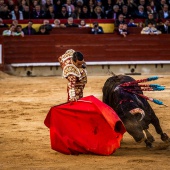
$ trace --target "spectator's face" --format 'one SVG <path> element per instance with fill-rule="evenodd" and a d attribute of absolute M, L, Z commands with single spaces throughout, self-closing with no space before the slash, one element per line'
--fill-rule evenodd
<path fill-rule="evenodd" d="M 40 10 L 40 6 L 38 4 L 35 8 L 35 9 L 38 13 Z"/>
<path fill-rule="evenodd" d="M 119 21 L 123 21 L 124 18 L 123 15 L 120 15 L 119 17 Z"/>
<path fill-rule="evenodd" d="M 15 31 L 15 26 L 11 26 L 10 29 L 10 31 L 13 31 L 11 32 Z"/>
<path fill-rule="evenodd" d="M 140 0 L 140 4 L 143 5 L 145 4 L 145 0 Z"/>
<path fill-rule="evenodd" d="M 17 11 L 18 13 L 19 9 L 18 6 L 15 6 L 14 11 Z"/>
<path fill-rule="evenodd" d="M 32 22 L 28 22 L 28 27 L 32 27 L 33 23 Z"/>
<path fill-rule="evenodd" d="M 45 31 L 45 28 L 41 28 L 40 31 L 41 33 L 45 33 L 46 29 Z"/>
<path fill-rule="evenodd" d="M 46 0 L 46 2 L 48 5 L 51 4 L 51 0 Z"/>
<path fill-rule="evenodd" d="M 69 6 L 71 4 L 71 0 L 67 0 L 66 2 Z"/>
<path fill-rule="evenodd" d="M 85 21 L 83 20 L 81 20 L 80 25 L 84 26 L 85 25 Z"/>
<path fill-rule="evenodd" d="M 21 3 L 23 5 L 25 5 L 26 4 L 26 0 L 22 0 Z"/>
<path fill-rule="evenodd" d="M 113 10 L 114 12 L 118 12 L 119 11 L 119 7 L 114 7 Z"/>
<path fill-rule="evenodd" d="M 119 27 L 119 29 L 123 29 L 123 24 L 120 24 Z"/>
<path fill-rule="evenodd" d="M 153 19 L 153 15 L 151 14 L 149 14 L 148 18 L 151 19 Z"/>
<path fill-rule="evenodd" d="M 143 13 L 144 9 L 143 7 L 139 7 L 138 9 L 141 13 L 142 11 Z"/>
<path fill-rule="evenodd" d="M 49 9 L 50 12 L 53 12 L 54 10 L 53 6 L 50 6 Z"/>
<path fill-rule="evenodd" d="M 151 28 L 152 28 L 152 24 L 148 24 L 148 27 Z"/>
<path fill-rule="evenodd" d="M 163 9 L 164 11 L 168 11 L 168 6 L 166 5 L 164 5 Z"/>
<path fill-rule="evenodd" d="M 83 9 L 84 14 L 85 12 L 86 14 L 88 10 L 85 6 Z"/>
<path fill-rule="evenodd" d="M 73 19 L 68 19 L 68 24 L 71 25 L 73 24 Z"/>
<path fill-rule="evenodd" d="M 165 22 L 165 25 L 169 26 L 169 21 L 167 19 Z"/>
<path fill-rule="evenodd" d="M 17 27 L 17 32 L 21 32 L 22 31 L 22 27 Z"/>
<path fill-rule="evenodd" d="M 29 12 L 29 7 L 28 6 L 24 6 L 24 11 Z"/>
<path fill-rule="evenodd" d="M 125 30 L 127 30 L 127 25 L 125 23 L 123 26 L 124 31 Z"/>
<path fill-rule="evenodd" d="M 65 7 L 62 7 L 61 11 L 64 12 L 66 12 L 67 11 Z"/>
<path fill-rule="evenodd" d="M 4 4 L 4 0 L 0 0 L 0 5 Z"/>

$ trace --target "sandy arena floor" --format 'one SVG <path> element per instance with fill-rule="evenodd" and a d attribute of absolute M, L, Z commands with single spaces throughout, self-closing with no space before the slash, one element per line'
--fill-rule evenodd
<path fill-rule="evenodd" d="M 87 155 L 82 154 L 77 156 L 69 155 L 65 155 L 55 151 L 50 148 L 50 143 L 49 130 L 43 123 L 46 116 L 50 108 L 55 105 L 65 102 L 67 98 L 66 89 L 66 80 L 59 77 L 20 77 L 10 76 L 1 72 L 0 73 L 0 169 L 5 170 L 83 170 L 122 170 L 126 169 L 131 170 L 144 170 L 148 169 L 153 170 L 170 170 L 170 147 L 161 141 L 159 135 L 156 134 L 152 126 L 150 126 L 150 130 L 156 139 L 154 148 L 149 150 L 145 148 L 145 143 L 138 144 L 133 140 L 131 136 L 125 133 L 121 146 L 113 155 L 109 156 Z M 169 107 L 159 106 L 155 104 L 151 103 L 156 113 L 160 120 L 163 130 L 170 135 L 170 74 L 154 82 L 160 84 L 167 86 L 167 90 L 160 92 L 144 92 L 148 96 L 162 100 L 165 104 L 169 105 Z M 108 76 L 88 77 L 88 82 L 84 92 L 84 96 L 93 95 L 101 100 L 102 96 L 102 87 L 109 75 Z M 140 76 L 133 76 L 134 78 L 139 79 L 149 77 L 148 75 L 146 76 L 142 75 Z"/>

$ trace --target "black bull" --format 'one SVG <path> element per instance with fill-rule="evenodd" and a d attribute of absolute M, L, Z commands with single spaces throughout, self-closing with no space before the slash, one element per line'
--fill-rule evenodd
<path fill-rule="evenodd" d="M 105 103 L 114 109 L 120 118 L 123 122 L 128 133 L 134 138 L 136 142 L 140 142 L 145 141 L 147 147 L 152 147 L 152 143 L 154 142 L 154 137 L 150 134 L 148 130 L 149 128 L 149 124 L 151 124 L 154 126 L 157 133 L 160 134 L 162 141 L 166 142 L 170 142 L 170 139 L 166 133 L 164 133 L 160 125 L 159 120 L 152 108 L 146 99 L 135 94 L 130 93 L 119 86 L 117 85 L 119 85 L 126 82 L 134 81 L 133 77 L 121 75 L 116 75 L 118 76 L 113 76 L 107 79 L 104 85 L 103 90 L 103 102 Z M 134 108 L 139 108 L 140 111 L 132 114 L 131 110 L 136 109 Z M 141 89 L 138 85 L 137 87 L 139 91 L 137 92 L 142 94 L 144 93 L 139 89 Z"/>

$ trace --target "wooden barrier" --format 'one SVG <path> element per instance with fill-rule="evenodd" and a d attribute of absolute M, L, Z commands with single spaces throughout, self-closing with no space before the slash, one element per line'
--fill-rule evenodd
<path fill-rule="evenodd" d="M 170 61 L 169 53 L 170 55 L 170 35 L 156 35 L 152 36 L 148 35 L 142 35 L 130 34 L 125 38 L 119 35 L 113 34 L 94 35 L 90 34 L 56 34 L 52 35 L 48 35 L 42 36 L 42 35 L 19 37 L 1 37 L 4 43 L 4 60 L 5 64 L 18 63 L 34 63 L 57 62 L 57 58 L 64 53 L 67 49 L 73 49 L 77 51 L 81 51 L 85 56 L 86 61 L 95 61 L 93 62 L 102 61 L 150 61 L 154 60 L 159 61 Z"/>

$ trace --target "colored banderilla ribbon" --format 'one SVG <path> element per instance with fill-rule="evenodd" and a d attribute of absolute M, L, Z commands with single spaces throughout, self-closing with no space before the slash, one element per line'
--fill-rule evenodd
<path fill-rule="evenodd" d="M 140 93 L 137 92 L 140 91 L 161 91 L 165 90 L 165 86 L 162 86 L 158 84 L 137 84 L 140 83 L 151 81 L 157 80 L 157 79 L 161 77 L 156 76 L 152 76 L 154 77 L 151 77 L 144 79 L 137 80 L 133 81 L 120 84 L 119 86 L 123 88 L 123 90 L 127 91 L 127 92 L 135 94 L 145 99 L 155 103 L 155 104 L 167 106 L 168 105 L 165 105 L 162 101 L 149 97 L 146 96 Z M 128 87 L 128 89 L 125 88 Z"/>

